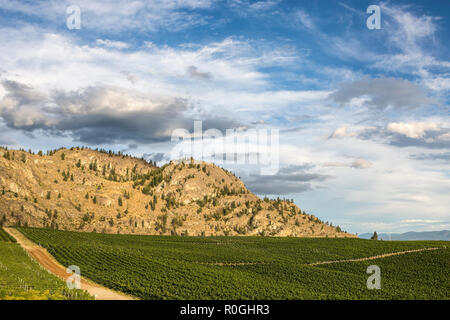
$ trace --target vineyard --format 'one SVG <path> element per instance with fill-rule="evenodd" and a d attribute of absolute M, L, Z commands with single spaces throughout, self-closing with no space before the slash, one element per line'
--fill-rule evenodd
<path fill-rule="evenodd" d="M 43 246 L 63 265 L 78 265 L 82 275 L 107 287 L 130 294 L 143 299 L 450 299 L 449 277 L 450 255 L 445 242 L 426 241 L 414 242 L 391 242 L 356 239 L 327 239 L 244 237 L 186 237 L 119 235 L 87 233 L 28 228 L 19 228 L 28 238 Z M 426 248 L 437 247 L 437 250 L 417 252 L 375 260 L 312 266 L 306 265 L 317 261 L 341 260 L 371 256 L 394 252 Z M 382 273 L 382 290 L 370 290 L 366 288 L 367 267 L 374 264 L 380 266 Z"/>
<path fill-rule="evenodd" d="M 0 243 L 1 241 L 6 242 L 11 242 L 15 243 L 16 241 L 13 237 L 8 234 L 1 226 L 0 228 Z"/>
<path fill-rule="evenodd" d="M 70 290 L 66 287 L 66 283 L 48 272 L 39 266 L 39 264 L 29 257 L 25 251 L 20 247 L 10 235 L 0 228 L 0 300 L 84 300 L 93 298 L 83 291 L 74 289 Z"/>

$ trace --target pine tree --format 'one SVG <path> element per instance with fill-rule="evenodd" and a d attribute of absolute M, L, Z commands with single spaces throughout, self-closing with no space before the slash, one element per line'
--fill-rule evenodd
<path fill-rule="evenodd" d="M 376 230 L 371 238 L 371 240 L 378 240 L 378 236 Z"/>

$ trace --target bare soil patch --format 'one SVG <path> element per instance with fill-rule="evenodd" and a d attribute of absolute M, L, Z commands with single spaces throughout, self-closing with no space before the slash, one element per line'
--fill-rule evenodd
<path fill-rule="evenodd" d="M 35 260 L 44 268 L 65 281 L 70 276 L 66 271 L 66 267 L 57 262 L 55 258 L 49 254 L 46 249 L 36 244 L 28 239 L 21 233 L 17 230 L 12 228 L 4 228 L 10 235 L 14 237 L 17 241 L 29 254 Z M 91 295 L 95 296 L 97 300 L 132 300 L 136 298 L 112 290 L 95 283 L 81 276 L 81 289 L 88 291 Z"/>

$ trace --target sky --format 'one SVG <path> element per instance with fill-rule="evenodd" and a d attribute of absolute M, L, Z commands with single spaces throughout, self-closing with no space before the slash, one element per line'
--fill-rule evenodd
<path fill-rule="evenodd" d="M 450 229 L 450 48 L 450 3 L 446 1 L 373 1 L 201 0 L 95 1 L 91 0 L 55 1 L 0 0 L 0 145 L 36 151 L 83 145 L 120 151 L 163 164 L 174 158 L 174 131 L 181 130 L 192 133 L 196 122 L 201 121 L 202 132 L 212 129 L 222 133 L 235 129 L 234 138 L 245 132 L 278 132 L 276 170 L 265 174 L 247 162 L 220 164 L 236 173 L 251 191 L 259 195 L 292 199 L 303 210 L 353 233 L 423 231 Z M 366 13 L 370 5 L 379 6 L 380 28 L 368 29 L 367 20 L 374 12 Z"/>

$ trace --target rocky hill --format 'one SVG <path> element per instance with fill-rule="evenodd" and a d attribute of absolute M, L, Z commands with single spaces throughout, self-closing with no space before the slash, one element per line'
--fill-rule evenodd
<path fill-rule="evenodd" d="M 217 235 L 303 236 L 312 237 L 356 237 L 321 221 L 313 215 L 306 214 L 290 201 L 262 199 L 251 193 L 239 179 L 230 172 L 209 163 L 192 161 L 175 162 L 159 167 L 144 160 L 121 154 L 82 148 L 63 149 L 35 154 L 21 150 L 8 150 L 0 147 L 0 224 L 45 227 L 58 229 L 110 233 L 121 233 L 208 236 Z"/>

